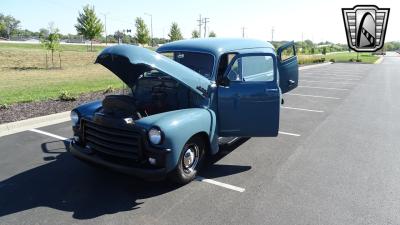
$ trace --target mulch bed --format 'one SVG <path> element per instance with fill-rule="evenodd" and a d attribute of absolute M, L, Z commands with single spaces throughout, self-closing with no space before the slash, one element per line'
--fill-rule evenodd
<path fill-rule="evenodd" d="M 104 94 L 103 91 L 84 94 L 77 96 L 75 101 L 70 101 L 50 100 L 38 102 L 20 103 L 10 105 L 10 107 L 6 109 L 0 109 L 0 124 L 22 120 L 51 114 L 58 113 L 71 110 L 77 106 L 81 105 L 81 104 L 97 100 L 102 100 L 106 95 L 115 94 L 119 94 L 122 92 L 119 90 Z"/>

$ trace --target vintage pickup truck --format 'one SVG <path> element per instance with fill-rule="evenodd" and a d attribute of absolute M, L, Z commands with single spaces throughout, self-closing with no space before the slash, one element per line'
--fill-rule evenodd
<path fill-rule="evenodd" d="M 234 137 L 273 137 L 278 135 L 280 109 L 282 94 L 296 88 L 298 83 L 298 64 L 294 43 L 290 42 L 276 50 L 269 42 L 247 39 L 231 39 L 211 38 L 176 41 L 159 47 L 156 52 L 133 45 L 121 45 L 109 47 L 103 50 L 97 58 L 96 63 L 103 65 L 121 79 L 130 89 L 129 94 L 108 96 L 102 101 L 97 101 L 82 105 L 72 110 L 71 115 L 74 136 L 69 149 L 74 156 L 85 161 L 107 167 L 120 172 L 131 174 L 147 179 L 156 179 L 168 177 L 179 183 L 187 183 L 194 179 L 207 155 L 216 154 L 221 144 L 232 141 Z"/>

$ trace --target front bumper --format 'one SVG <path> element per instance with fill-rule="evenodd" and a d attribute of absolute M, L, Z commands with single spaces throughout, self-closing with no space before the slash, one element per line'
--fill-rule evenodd
<path fill-rule="evenodd" d="M 85 148 L 80 146 L 73 141 L 71 141 L 69 151 L 76 157 L 82 160 L 99 165 L 106 167 L 112 170 L 126 174 L 133 175 L 144 179 L 151 180 L 160 179 L 164 178 L 168 174 L 166 168 L 157 168 L 134 166 L 129 166 L 123 165 L 109 161 L 99 156 L 95 153 L 89 153 Z"/>

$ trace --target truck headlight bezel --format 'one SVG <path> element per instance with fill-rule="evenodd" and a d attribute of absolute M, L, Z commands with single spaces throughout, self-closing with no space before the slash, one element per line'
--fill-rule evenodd
<path fill-rule="evenodd" d="M 157 145 L 161 144 L 163 137 L 163 135 L 160 129 L 156 127 L 152 127 L 148 132 L 148 136 L 150 143 L 154 145 Z"/>
<path fill-rule="evenodd" d="M 71 110 L 70 116 L 72 125 L 75 126 L 77 126 L 79 122 L 80 117 L 78 113 L 79 112 L 77 112 L 73 110 L 72 112 Z"/>

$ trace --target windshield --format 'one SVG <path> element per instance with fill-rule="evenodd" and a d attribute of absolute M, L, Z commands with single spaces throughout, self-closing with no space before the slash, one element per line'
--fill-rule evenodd
<path fill-rule="evenodd" d="M 210 78 L 213 70 L 214 62 L 214 58 L 211 54 L 194 52 L 176 51 L 178 52 L 168 52 L 160 53 L 187 67 L 204 76 L 208 78 Z"/>

